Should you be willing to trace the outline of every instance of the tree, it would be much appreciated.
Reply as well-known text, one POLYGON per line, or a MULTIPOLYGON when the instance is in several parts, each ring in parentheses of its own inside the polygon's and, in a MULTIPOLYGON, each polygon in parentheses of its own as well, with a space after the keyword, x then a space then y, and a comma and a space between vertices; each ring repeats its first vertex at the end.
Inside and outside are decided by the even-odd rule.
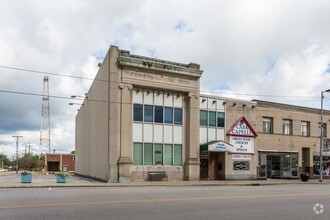
POLYGON ((0 157, 0 166, 4 165, 3 166, 2 168, 5 167, 9 166, 11 163, 11 162, 8 156, 4 154, 1 154, 0 157))
POLYGON ((44 158, 45 158, 43 154, 37 155, 38 154, 27 153, 19 159, 19 167, 20 169, 31 170, 39 170, 43 169, 45 164, 44 162, 44 158))

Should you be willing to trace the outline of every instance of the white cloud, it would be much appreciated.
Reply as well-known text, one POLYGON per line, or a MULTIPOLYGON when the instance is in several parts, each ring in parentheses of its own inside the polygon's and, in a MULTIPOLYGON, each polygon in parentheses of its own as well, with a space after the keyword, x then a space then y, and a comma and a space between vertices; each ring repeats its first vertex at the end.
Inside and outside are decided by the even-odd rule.
MULTIPOLYGON (((320 91, 328 88, 330 76, 326 71, 329 67, 330 59, 330 29, 328 28, 330 19, 330 2, 323 0, 308 1, 304 0, 274 0, 266 1, 260 0, 214 1, 210 0, 186 1, 163 0, 157 1, 148 0, 136 1, 108 1, 104 0, 90 1, 77 0, 73 1, 60 0, 50 1, 33 0, 29 1, 14 1, 6 0, 1 3, 0 14, 0 66, 11 66, 75 76, 94 77, 98 69, 97 65, 105 55, 111 43, 132 53, 185 63, 194 62, 200 64, 204 72, 201 81, 201 91, 210 90, 229 94, 237 98, 254 98, 272 100, 280 102, 318 107, 320 91), (300 96, 317 98, 289 98, 285 96, 300 96), (251 96, 247 94, 266 95, 272 96, 251 96)), ((11 135, 24 134, 24 140, 38 146, 41 115, 41 97, 0 93, 0 139, 0 147, 7 145, 6 151, 11 152, 9 146, 16 147, 11 135)), ((74 118, 77 107, 67 105, 72 100, 51 98, 50 103, 52 134, 52 148, 70 152, 74 143, 74 118)), ((42 93, 42 82, 43 74, 17 71, 0 68, 0 89, 36 93, 42 93)), ((83 95, 89 88, 91 81, 50 75, 50 94, 60 96, 83 95)))

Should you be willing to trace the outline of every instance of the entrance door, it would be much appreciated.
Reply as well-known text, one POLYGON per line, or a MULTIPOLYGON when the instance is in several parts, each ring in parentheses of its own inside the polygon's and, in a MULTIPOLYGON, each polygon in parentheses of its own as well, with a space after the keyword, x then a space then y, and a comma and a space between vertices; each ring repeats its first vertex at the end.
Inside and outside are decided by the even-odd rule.
POLYGON ((59 162, 48 162, 47 167, 48 167, 48 171, 55 171, 55 172, 59 171, 59 162))
POLYGON ((208 159, 200 159, 200 179, 203 180, 207 180, 208 178, 208 159))
POLYGON ((269 156, 270 158, 271 159, 267 161, 270 161, 270 169, 269 167, 270 171, 270 177, 273 178, 280 178, 281 176, 281 157, 279 156, 269 156))
POLYGON ((265 154, 259 154, 259 163, 258 178, 267 178, 267 155, 265 154))

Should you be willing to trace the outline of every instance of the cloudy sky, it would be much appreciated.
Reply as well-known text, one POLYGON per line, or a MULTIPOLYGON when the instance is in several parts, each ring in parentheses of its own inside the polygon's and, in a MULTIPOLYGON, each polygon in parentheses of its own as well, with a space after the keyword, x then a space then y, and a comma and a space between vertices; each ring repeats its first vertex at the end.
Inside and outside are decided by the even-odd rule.
MULTIPOLYGON (((185 63, 194 62, 200 64, 204 71, 201 83, 201 92, 244 99, 259 99, 318 108, 320 107, 320 91, 330 89, 330 2, 326 0, 213 0, 179 0, 144 0, 134 1, 122 0, 118 1, 108 0, 15 0, 1 0, 0 5, 0 152, 11 156, 15 153, 16 145, 13 135, 22 135, 19 145, 20 154, 25 151, 23 145, 31 143, 33 153, 47 152, 39 146, 43 82, 44 73, 55 73, 49 75, 49 87, 51 96, 50 103, 51 125, 51 149, 57 152, 69 152, 74 150, 74 121, 78 106, 70 106, 68 98, 72 95, 83 95, 89 88, 92 80, 67 77, 72 76, 93 78, 98 70, 97 63, 102 61, 111 44, 136 54, 185 63), (25 71, 21 69, 32 70, 37 72, 25 71)), ((325 108, 330 109, 330 94, 325 97, 325 108)))

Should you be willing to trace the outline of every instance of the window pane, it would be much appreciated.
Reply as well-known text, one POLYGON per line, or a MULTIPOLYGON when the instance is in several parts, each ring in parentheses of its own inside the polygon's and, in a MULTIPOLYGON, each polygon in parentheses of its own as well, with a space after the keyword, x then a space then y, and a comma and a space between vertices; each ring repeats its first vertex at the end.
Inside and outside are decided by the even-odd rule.
POLYGON ((143 121, 143 105, 139 104, 134 104, 134 121, 143 121))
POLYGON ((152 144, 149 143, 147 144, 148 143, 144 144, 144 165, 152 165, 153 163, 153 148, 152 144))
POLYGON ((182 164, 182 145, 174 145, 174 165, 176 165, 181 166, 182 164))
POLYGON ((290 135, 292 134, 291 129, 291 124, 292 126, 291 120, 283 120, 283 134, 286 135, 290 135))
POLYGON ((134 143, 133 148, 133 164, 136 165, 142 165, 143 161, 142 147, 142 143, 134 143))
POLYGON ((145 105, 144 108, 144 121, 149 122, 153 122, 153 106, 149 105, 145 105))
POLYGON ((182 109, 176 108, 174 110, 174 124, 178 124, 182 125, 182 109))
POLYGON ((217 127, 224 127, 225 117, 225 113, 219 112, 217 114, 217 127))
POLYGON ((173 153, 172 148, 173 148, 171 144, 165 144, 165 152, 164 165, 173 165, 173 153))
POLYGON ((309 136, 309 122, 303 121, 301 123, 301 135, 304 136, 309 136))
POLYGON ((200 111, 200 125, 203 126, 207 126, 207 120, 208 116, 207 111, 200 111))
POLYGON ((209 126, 215 127, 216 125, 216 112, 214 112, 210 111, 209 114, 209 126))
POLYGON ((163 145, 161 144, 155 144, 155 152, 154 150, 155 158, 155 165, 162 165, 163 163, 163 145))
POLYGON ((273 119, 271 118, 265 118, 267 117, 263 118, 263 133, 272 133, 272 125, 273 127, 272 123, 273 119))
POLYGON ((165 123, 168 123, 173 124, 173 108, 165 107, 165 123))
POLYGON ((155 122, 158 123, 163 123, 163 107, 161 106, 155 106, 155 122))

